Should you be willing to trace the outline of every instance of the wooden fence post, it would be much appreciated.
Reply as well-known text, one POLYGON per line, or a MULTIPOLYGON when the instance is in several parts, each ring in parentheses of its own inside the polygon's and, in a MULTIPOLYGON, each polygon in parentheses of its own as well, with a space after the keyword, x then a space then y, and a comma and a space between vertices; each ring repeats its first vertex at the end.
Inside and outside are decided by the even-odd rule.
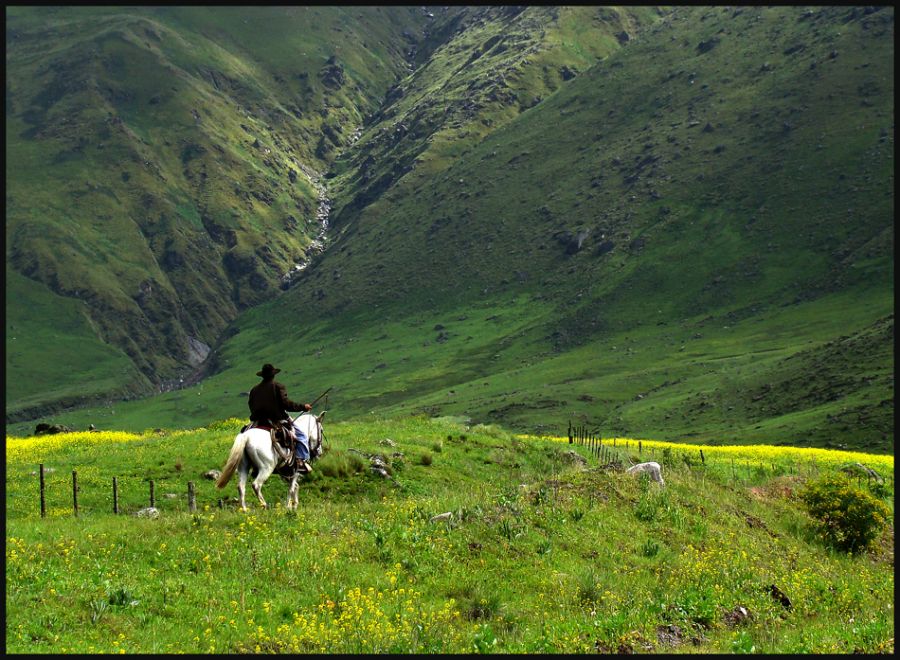
POLYGON ((45 488, 44 467, 44 463, 39 464, 40 484, 40 506, 41 516, 43 519, 46 515, 45 496, 45 488))
POLYGON ((705 464, 705 459, 702 448, 699 451, 702 463, 705 464))
POLYGON ((190 513, 196 512, 196 499, 194 487, 194 483, 190 480, 188 483, 188 504, 190 513))
POLYGON ((639 440, 638 444, 639 454, 639 456, 642 452, 642 442, 639 440))
POLYGON ((569 444, 573 444, 573 433, 571 420, 569 420, 568 435, 569 444))
POLYGON ((73 469, 72 475, 73 497, 73 502, 74 514, 77 518, 78 514, 78 509, 77 494, 78 490, 77 485, 77 471, 73 469))
POLYGON ((150 507, 154 507, 155 505, 155 485, 153 480, 150 480, 150 486, 149 484, 150 494, 150 507))
POLYGON ((119 514, 118 502, 118 498, 117 477, 112 477, 113 501, 113 510, 114 514, 119 514))

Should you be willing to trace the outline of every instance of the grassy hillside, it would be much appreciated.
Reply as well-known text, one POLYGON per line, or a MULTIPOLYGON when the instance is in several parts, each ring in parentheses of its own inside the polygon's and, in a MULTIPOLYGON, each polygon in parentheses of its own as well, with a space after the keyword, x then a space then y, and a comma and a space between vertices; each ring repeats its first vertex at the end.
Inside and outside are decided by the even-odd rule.
MULTIPOLYGON (((285 485, 275 477, 263 487, 272 510, 236 511, 234 483, 221 492, 200 474, 223 463, 241 420, 231 420, 184 432, 84 433, 41 438, 7 438, 6 641, 11 653, 446 652, 893 653, 893 528, 885 529, 872 551, 851 556, 824 547, 796 496, 805 483, 859 460, 885 475, 893 472, 893 458, 821 450, 707 447, 701 463, 696 445, 687 451, 661 443, 605 442, 602 457, 558 439, 517 436, 495 426, 466 426, 452 419, 380 418, 365 422, 325 424, 328 452, 301 487, 298 514, 284 512, 285 485), (661 461, 665 486, 638 480, 614 466, 641 458, 661 461), (39 518, 37 463, 45 464, 47 518, 39 518), (160 515, 156 520, 133 517, 147 502, 151 478, 160 515), (384 456, 392 474, 388 480, 369 471, 367 454, 384 456), (79 517, 71 509, 71 471, 77 469, 79 517), (198 512, 187 512, 187 481, 196 484, 198 512), (111 478, 118 477, 120 516, 112 513, 111 478)), ((882 487, 855 476, 852 483, 893 505, 893 478, 882 487)))
MULTIPOLYGON (((9 7, 7 13, 6 157, 8 164, 6 208, 7 260, 15 270, 34 282, 15 303, 23 306, 49 292, 86 303, 97 336, 87 339, 95 351, 124 351, 144 377, 117 379, 116 388, 186 376, 200 364, 228 322, 241 310, 277 294, 284 275, 306 260, 306 251, 319 232, 317 179, 334 155, 316 146, 324 133, 337 145, 349 144, 351 132, 406 67, 401 33, 424 21, 421 11, 410 8, 254 8, 89 8, 9 7)), ((44 362, 41 340, 20 339, 30 361, 44 362)), ((45 380, 44 403, 66 397, 45 380)), ((48 327, 56 324, 52 313, 43 320, 48 327)))
MULTIPOLYGON (((892 12, 843 9, 757 8, 684 8, 672 12, 608 57, 563 85, 560 91, 489 135, 439 173, 412 171, 342 226, 334 245, 281 304, 333 317, 327 333, 303 335, 312 346, 339 336, 355 340, 365 326, 407 318, 422 329, 444 324, 452 339, 433 351, 455 365, 469 350, 452 346, 453 320, 481 306, 495 307, 495 325, 485 325, 496 350, 479 354, 479 375, 437 377, 433 402, 440 412, 460 410, 442 398, 450 388, 533 364, 534 381, 509 383, 489 402, 467 408, 471 414, 535 428, 534 406, 561 421, 578 408, 607 428, 678 436, 730 433, 780 442, 837 443, 850 418, 857 445, 885 450, 892 446, 893 360, 892 12), (528 300, 527 328, 502 313, 514 300, 528 300), (785 398, 784 369, 811 384, 785 398), (865 360, 830 349, 852 336, 865 360), (544 367, 558 358, 583 367, 578 374, 544 367), (668 375, 660 360, 683 363, 668 375), (610 368, 613 347, 627 353, 610 368), (594 397, 594 406, 575 403, 580 396, 594 397), (843 416, 843 427, 828 422, 843 416)), ((292 367, 292 352, 272 335, 269 353, 292 367)), ((235 353, 250 348, 235 337, 235 353)))
POLYGON ((665 9, 507 7, 425 12, 405 38, 409 75, 386 88, 382 103, 361 121, 361 138, 335 159, 326 180, 335 209, 328 245, 282 297, 241 313, 211 352, 203 384, 140 402, 110 401, 106 406, 44 417, 81 427, 93 422, 104 428, 188 427, 224 416, 246 415, 246 395, 262 362, 276 362, 293 397, 310 399, 333 384, 332 404, 345 418, 375 412, 452 414, 537 432, 556 431, 572 420, 613 433, 683 441, 791 444, 893 452, 893 12, 890 8, 694 7, 665 9))

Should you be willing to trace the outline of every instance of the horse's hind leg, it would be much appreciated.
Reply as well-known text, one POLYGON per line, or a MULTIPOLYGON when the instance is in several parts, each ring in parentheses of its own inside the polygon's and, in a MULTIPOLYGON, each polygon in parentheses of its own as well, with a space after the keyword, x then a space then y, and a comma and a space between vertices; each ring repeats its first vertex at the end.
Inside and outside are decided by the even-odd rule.
POLYGON ((273 471, 274 467, 273 465, 267 465, 260 468, 256 478, 251 482, 251 486, 257 496, 262 507, 267 508, 267 504, 262 494, 261 488, 264 482, 266 481, 273 471))
POLYGON ((242 461, 239 470, 239 474, 238 487, 241 509, 246 512, 247 508, 245 500, 246 490, 246 483, 247 481, 249 468, 246 456, 242 461))

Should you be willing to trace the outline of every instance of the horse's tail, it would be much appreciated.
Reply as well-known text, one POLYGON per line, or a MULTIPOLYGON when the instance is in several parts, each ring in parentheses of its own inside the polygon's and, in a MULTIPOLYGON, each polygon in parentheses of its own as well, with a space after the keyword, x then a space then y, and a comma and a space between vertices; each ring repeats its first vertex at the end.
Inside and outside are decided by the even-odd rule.
POLYGON ((220 489, 225 487, 233 475, 243 456, 244 449, 249 438, 247 432, 237 434, 228 458, 221 472, 221 474, 216 481, 216 486, 220 489))

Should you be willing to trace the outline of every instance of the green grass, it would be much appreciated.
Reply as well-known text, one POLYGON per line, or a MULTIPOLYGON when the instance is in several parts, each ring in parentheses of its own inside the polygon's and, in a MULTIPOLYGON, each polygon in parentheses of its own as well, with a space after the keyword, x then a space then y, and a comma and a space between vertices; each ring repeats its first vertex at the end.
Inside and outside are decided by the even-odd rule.
MULTIPOLYGON (((235 420, 181 433, 166 431, 131 437, 87 434, 7 441, 7 651, 12 652, 412 652, 729 652, 798 653, 894 651, 892 539, 886 531, 872 552, 852 557, 828 549, 817 539, 794 494, 804 481, 841 465, 837 452, 798 450, 790 460, 756 448, 762 468, 739 465, 734 476, 727 455, 709 449, 705 463, 683 461, 678 452, 645 442, 642 453, 662 462, 665 488, 602 468, 584 446, 514 435, 497 426, 466 426, 450 418, 400 417, 325 424, 328 452, 301 487, 298 514, 284 511, 285 485, 275 477, 263 487, 272 509, 235 510, 234 483, 221 492, 200 474, 223 463, 239 423, 235 420), (353 449, 388 456, 393 481, 373 475, 353 449), (149 480, 154 480, 159 520, 138 519, 130 515, 148 504, 149 480), (39 518, 37 464, 47 467, 47 519, 39 518), (79 517, 71 511, 71 470, 78 470, 79 517), (197 485, 198 513, 187 512, 186 482, 197 485), (740 605, 752 618, 735 626, 726 616, 740 605), (787 610, 767 592, 772 583, 791 599, 787 610), (112 514, 111 480, 118 479, 120 516, 112 514), (588 459, 588 470, 580 470, 568 453, 570 449, 588 459), (417 459, 427 452, 433 457, 429 465, 417 459), (430 522, 447 511, 450 520, 430 522)), ((637 448, 620 440, 609 455, 638 460, 637 448)), ((892 471, 892 458, 860 457, 883 473, 892 471)), ((879 495, 893 504, 893 481, 879 495)))
POLYGON ((72 403, 83 401, 85 397, 104 397, 130 383, 135 390, 144 385, 144 379, 135 369, 126 355, 104 343, 92 327, 82 303, 55 295, 39 284, 25 278, 7 266, 6 275, 7 300, 5 324, 6 342, 6 397, 15 404, 7 407, 7 417, 13 416, 25 409, 32 408, 31 415, 40 410, 40 404, 45 400, 47 383, 52 383, 57 396, 72 403), (31 373, 29 378, 16 377, 21 373, 31 373), (17 304, 24 299, 30 300, 28 305, 17 304))

